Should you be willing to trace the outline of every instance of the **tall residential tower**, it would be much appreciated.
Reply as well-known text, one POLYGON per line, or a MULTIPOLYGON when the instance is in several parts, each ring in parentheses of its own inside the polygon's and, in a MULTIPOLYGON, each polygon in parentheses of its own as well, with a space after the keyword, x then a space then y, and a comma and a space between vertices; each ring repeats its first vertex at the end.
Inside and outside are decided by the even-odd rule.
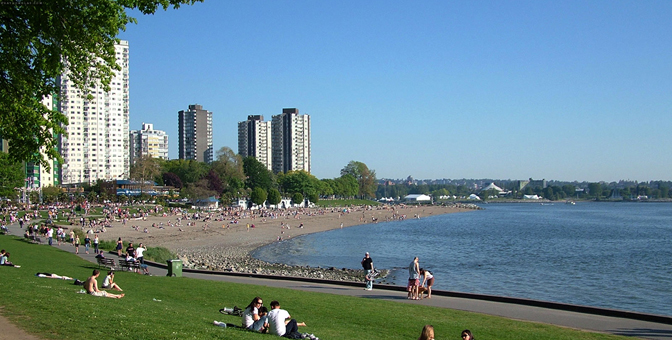
POLYGON ((272 170, 271 147, 271 121, 265 121, 262 115, 249 115, 247 121, 238 122, 238 152, 242 157, 246 157, 250 156, 254 157, 268 168, 268 170, 272 170))
POLYGON ((64 161, 61 168, 61 174, 62 184, 94 183, 97 179, 108 180, 123 179, 128 178, 130 169, 129 156, 129 46, 127 41, 121 40, 115 47, 116 62, 122 69, 115 71, 109 86, 111 91, 105 92, 101 85, 93 87, 87 90, 94 97, 90 100, 86 99, 88 94, 76 88, 70 79, 67 71, 58 79, 61 90, 59 108, 62 113, 67 116, 70 124, 66 126, 67 136, 63 135, 60 139, 60 150, 64 161))
POLYGON ((303 170, 309 172, 311 171, 310 115, 299 115, 298 109, 294 108, 284 108, 282 114, 276 115, 272 117, 272 168, 274 173, 283 172, 287 172, 293 170, 303 170))
POLYGON ((194 160, 202 162, 211 163, 214 157, 213 145, 212 122, 212 112, 203 109, 200 104, 189 105, 189 110, 182 110, 178 112, 178 142, 179 150, 178 155, 179 159, 194 160))

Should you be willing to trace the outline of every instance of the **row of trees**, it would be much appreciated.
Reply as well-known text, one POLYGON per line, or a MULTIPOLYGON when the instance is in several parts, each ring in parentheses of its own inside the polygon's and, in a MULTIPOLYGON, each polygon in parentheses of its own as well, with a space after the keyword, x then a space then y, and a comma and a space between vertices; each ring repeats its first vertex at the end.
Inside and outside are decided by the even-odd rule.
POLYGON ((254 203, 260 204, 267 200, 271 204, 279 203, 282 196, 291 197, 294 202, 299 202, 306 198, 313 202, 317 202, 319 198, 332 196, 343 197, 374 197, 376 179, 375 172, 371 170, 362 162, 352 161, 342 169, 340 177, 320 180, 306 171, 292 171, 274 174, 253 157, 243 158, 227 147, 223 147, 216 152, 216 160, 210 164, 189 160, 171 160, 165 161, 144 156, 131 167, 130 179, 143 183, 140 190, 145 191, 144 187, 150 185, 149 181, 154 181, 160 185, 172 186, 180 190, 181 196, 195 199, 215 196, 220 197, 223 203, 228 203, 236 197, 250 197, 254 203))

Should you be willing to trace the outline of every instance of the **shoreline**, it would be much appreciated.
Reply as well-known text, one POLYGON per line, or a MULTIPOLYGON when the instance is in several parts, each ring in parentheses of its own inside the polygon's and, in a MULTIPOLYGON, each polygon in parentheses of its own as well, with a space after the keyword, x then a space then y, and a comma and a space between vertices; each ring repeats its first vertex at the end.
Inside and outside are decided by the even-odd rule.
MULTIPOLYGON (((255 250, 266 245, 302 235, 367 224, 389 222, 412 218, 417 218, 482 209, 475 205, 467 204, 452 204, 450 205, 420 206, 397 205, 365 206, 330 208, 291 209, 276 211, 239 211, 232 216, 222 216, 221 212, 201 214, 199 220, 189 219, 177 223, 177 215, 159 216, 150 216, 145 219, 129 219, 124 227, 121 221, 114 221, 105 233, 98 233, 101 240, 116 241, 120 236, 126 247, 128 240, 136 245, 141 242, 150 247, 164 247, 175 253, 183 262, 185 268, 204 270, 326 279, 340 281, 363 281, 363 271, 358 269, 309 267, 267 262, 253 258, 250 254, 255 250)), ((387 275, 386 271, 381 274, 380 279, 387 275)))

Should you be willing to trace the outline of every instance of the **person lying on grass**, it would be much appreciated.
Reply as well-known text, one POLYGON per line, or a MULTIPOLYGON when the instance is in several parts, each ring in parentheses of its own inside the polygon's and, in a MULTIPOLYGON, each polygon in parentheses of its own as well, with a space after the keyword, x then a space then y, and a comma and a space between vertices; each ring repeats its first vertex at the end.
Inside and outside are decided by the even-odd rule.
POLYGON ((116 298, 120 298, 124 297, 124 293, 119 295, 108 293, 105 291, 100 291, 98 288, 97 279, 100 273, 100 271, 96 269, 93 270, 93 275, 84 282, 84 286, 87 293, 94 296, 101 297, 116 298))

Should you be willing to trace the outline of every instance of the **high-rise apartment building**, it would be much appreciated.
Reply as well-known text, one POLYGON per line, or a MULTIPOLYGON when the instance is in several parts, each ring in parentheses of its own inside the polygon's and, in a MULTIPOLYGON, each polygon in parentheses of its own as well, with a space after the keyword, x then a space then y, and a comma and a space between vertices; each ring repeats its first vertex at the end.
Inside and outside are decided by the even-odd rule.
POLYGON ((299 115, 298 109, 294 108, 284 108, 282 114, 276 115, 272 117, 272 168, 275 173, 293 170, 303 170, 309 172, 311 171, 310 115, 299 115))
POLYGON ((67 136, 63 135, 60 139, 60 149, 64 162, 61 168, 61 174, 62 184, 92 183, 99 179, 106 180, 124 179, 128 178, 130 169, 129 152, 129 47, 128 42, 121 40, 115 47, 116 62, 122 69, 115 72, 109 85, 111 91, 105 91, 100 85, 87 89, 93 98, 89 100, 86 93, 77 88, 70 79, 67 71, 60 77, 59 82, 61 90, 59 109, 69 119, 69 124, 66 128, 67 136))
MULTIPOLYGON (((48 169, 37 162, 26 162, 25 165, 26 187, 32 188, 55 186, 59 185, 61 181, 59 177, 60 169, 60 165, 58 161, 53 159, 46 159, 50 169, 48 169)), ((58 107, 58 103, 53 96, 49 95, 44 98, 42 102, 49 110, 53 110, 54 107, 58 107)), ((44 158, 44 148, 40 148, 40 152, 44 158)))
POLYGON ((179 159, 196 160, 201 162, 212 163, 214 156, 212 126, 212 112, 203 109, 201 104, 189 105, 189 110, 182 110, 178 112, 178 132, 179 136, 178 141, 179 151, 178 153, 179 159))
POLYGON ((143 156, 148 156, 154 158, 158 158, 168 160, 168 136, 166 132, 161 130, 156 130, 153 128, 153 124, 147 124, 143 122, 141 130, 132 130, 130 133, 130 164, 133 165, 136 160, 143 156))
POLYGON ((262 115, 249 115, 247 121, 238 122, 238 152, 242 157, 246 157, 250 156, 254 157, 268 168, 268 170, 272 170, 271 125, 271 121, 265 121, 262 115))

